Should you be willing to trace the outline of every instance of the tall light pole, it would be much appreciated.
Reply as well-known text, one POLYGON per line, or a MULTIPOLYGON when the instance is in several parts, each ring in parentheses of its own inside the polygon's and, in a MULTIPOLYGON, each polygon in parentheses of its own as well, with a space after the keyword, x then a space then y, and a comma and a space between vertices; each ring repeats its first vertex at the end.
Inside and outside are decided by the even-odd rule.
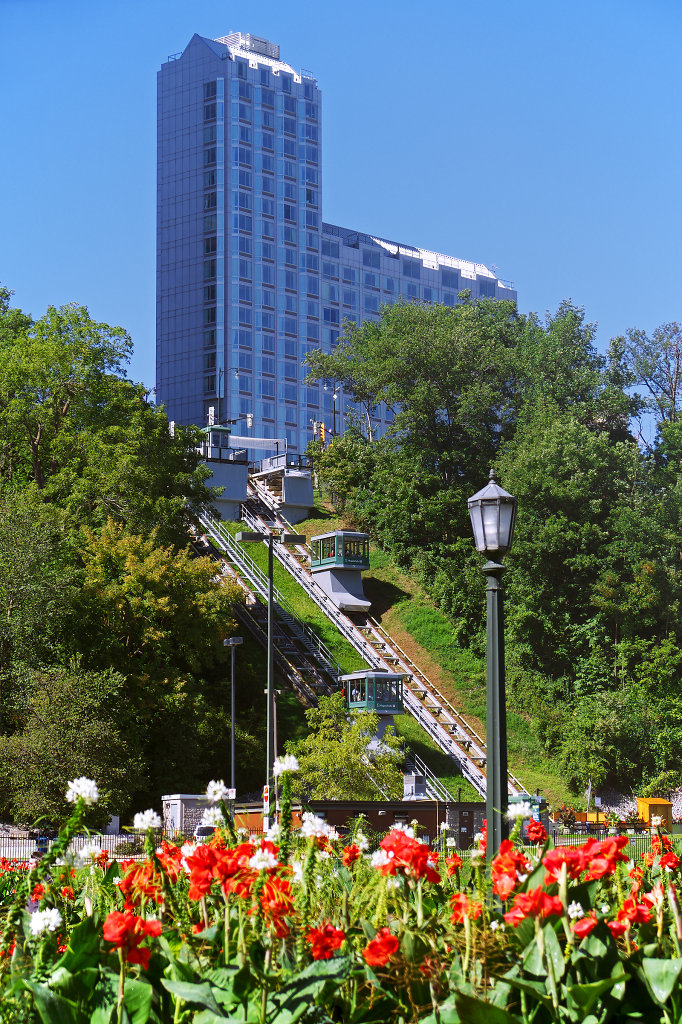
MULTIPOLYGON (((268 579, 267 622, 267 685, 266 726, 267 733, 266 744, 266 778, 265 785, 270 787, 272 782, 273 756, 272 758, 273 742, 272 727, 273 719, 274 646, 273 639, 273 545, 275 541, 282 543, 305 543, 306 539, 305 535, 296 535, 283 532, 276 537, 274 533, 265 534, 254 532, 240 532, 235 535, 238 543, 266 543, 268 547, 268 579)), ((264 818, 264 825, 265 829, 269 828, 269 816, 264 818)))
POLYGON ((516 516, 517 499, 499 486, 491 469, 489 484, 468 500, 468 504, 477 551, 487 555, 489 560, 481 569, 487 578, 487 682, 486 705, 486 790, 487 856, 490 860, 499 849, 500 844, 507 835, 508 780, 504 641, 504 603, 501 577, 506 569, 500 560, 511 547, 516 516))
POLYGON ((235 689, 235 651, 237 646, 243 643, 243 637, 231 637, 223 641, 224 646, 229 646, 231 649, 231 788, 236 790, 235 750, 235 726, 236 712, 235 689))

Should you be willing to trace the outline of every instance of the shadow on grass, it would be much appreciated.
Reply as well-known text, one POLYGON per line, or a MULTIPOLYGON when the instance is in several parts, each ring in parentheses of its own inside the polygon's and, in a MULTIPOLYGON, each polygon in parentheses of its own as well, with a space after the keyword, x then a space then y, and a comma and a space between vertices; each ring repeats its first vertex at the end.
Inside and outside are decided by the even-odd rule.
POLYGON ((400 601, 409 596, 407 592, 394 584, 366 576, 363 581, 365 595, 372 604, 370 612, 376 619, 386 613, 400 601))

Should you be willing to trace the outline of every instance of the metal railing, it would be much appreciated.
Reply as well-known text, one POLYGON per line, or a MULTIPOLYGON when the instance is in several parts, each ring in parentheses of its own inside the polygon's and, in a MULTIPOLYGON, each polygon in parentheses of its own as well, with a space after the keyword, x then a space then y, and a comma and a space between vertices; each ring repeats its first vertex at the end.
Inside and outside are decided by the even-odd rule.
MULTIPOLYGON (((221 522, 204 513, 200 518, 202 525, 217 547, 222 548, 243 574, 258 595, 264 600, 268 600, 268 580, 267 576, 225 528, 221 522)), ((316 657, 325 671, 336 681, 343 670, 331 651, 310 625, 300 618, 280 591, 273 585, 273 597, 277 606, 278 617, 284 620, 294 635, 298 634, 305 644, 310 654, 316 657)), ((275 554, 281 545, 274 545, 275 554)))

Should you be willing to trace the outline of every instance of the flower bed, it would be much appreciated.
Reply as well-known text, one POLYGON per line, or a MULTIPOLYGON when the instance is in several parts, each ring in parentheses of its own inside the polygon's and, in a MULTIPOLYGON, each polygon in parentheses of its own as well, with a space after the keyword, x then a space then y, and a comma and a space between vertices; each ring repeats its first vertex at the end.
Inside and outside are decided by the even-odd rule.
MULTIPOLYGON (((207 845, 154 843, 155 814, 144 812, 147 833, 145 859, 113 861, 91 849, 70 855, 69 844, 93 791, 76 779, 73 815, 37 868, 0 862, 0 901, 4 914, 0 967, 0 1021, 85 1022, 192 1022, 208 1024, 223 1020, 280 1024, 340 1021, 357 1023, 425 1021, 429 1024, 631 1020, 677 1021, 682 1013, 682 917, 679 906, 680 858, 669 837, 659 831, 645 855, 630 860, 625 836, 554 848, 539 824, 531 823, 525 845, 514 834, 486 869, 484 835, 468 864, 455 853, 443 859, 405 828, 391 830, 373 851, 357 830, 343 843, 323 821, 307 814, 299 834, 290 833, 289 768, 283 772, 281 823, 266 837, 247 841, 234 834, 228 820, 207 845)), ((215 820, 225 815, 220 784, 214 784, 215 820)))

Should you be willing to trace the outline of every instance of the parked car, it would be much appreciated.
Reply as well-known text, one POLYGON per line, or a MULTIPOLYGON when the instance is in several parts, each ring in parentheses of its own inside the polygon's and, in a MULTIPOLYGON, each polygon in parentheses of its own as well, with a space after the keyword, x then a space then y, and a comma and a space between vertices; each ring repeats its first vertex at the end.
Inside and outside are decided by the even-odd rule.
POLYGON ((195 842, 201 844, 207 842, 213 835, 215 831, 215 826, 200 824, 196 826, 193 837, 195 842))

